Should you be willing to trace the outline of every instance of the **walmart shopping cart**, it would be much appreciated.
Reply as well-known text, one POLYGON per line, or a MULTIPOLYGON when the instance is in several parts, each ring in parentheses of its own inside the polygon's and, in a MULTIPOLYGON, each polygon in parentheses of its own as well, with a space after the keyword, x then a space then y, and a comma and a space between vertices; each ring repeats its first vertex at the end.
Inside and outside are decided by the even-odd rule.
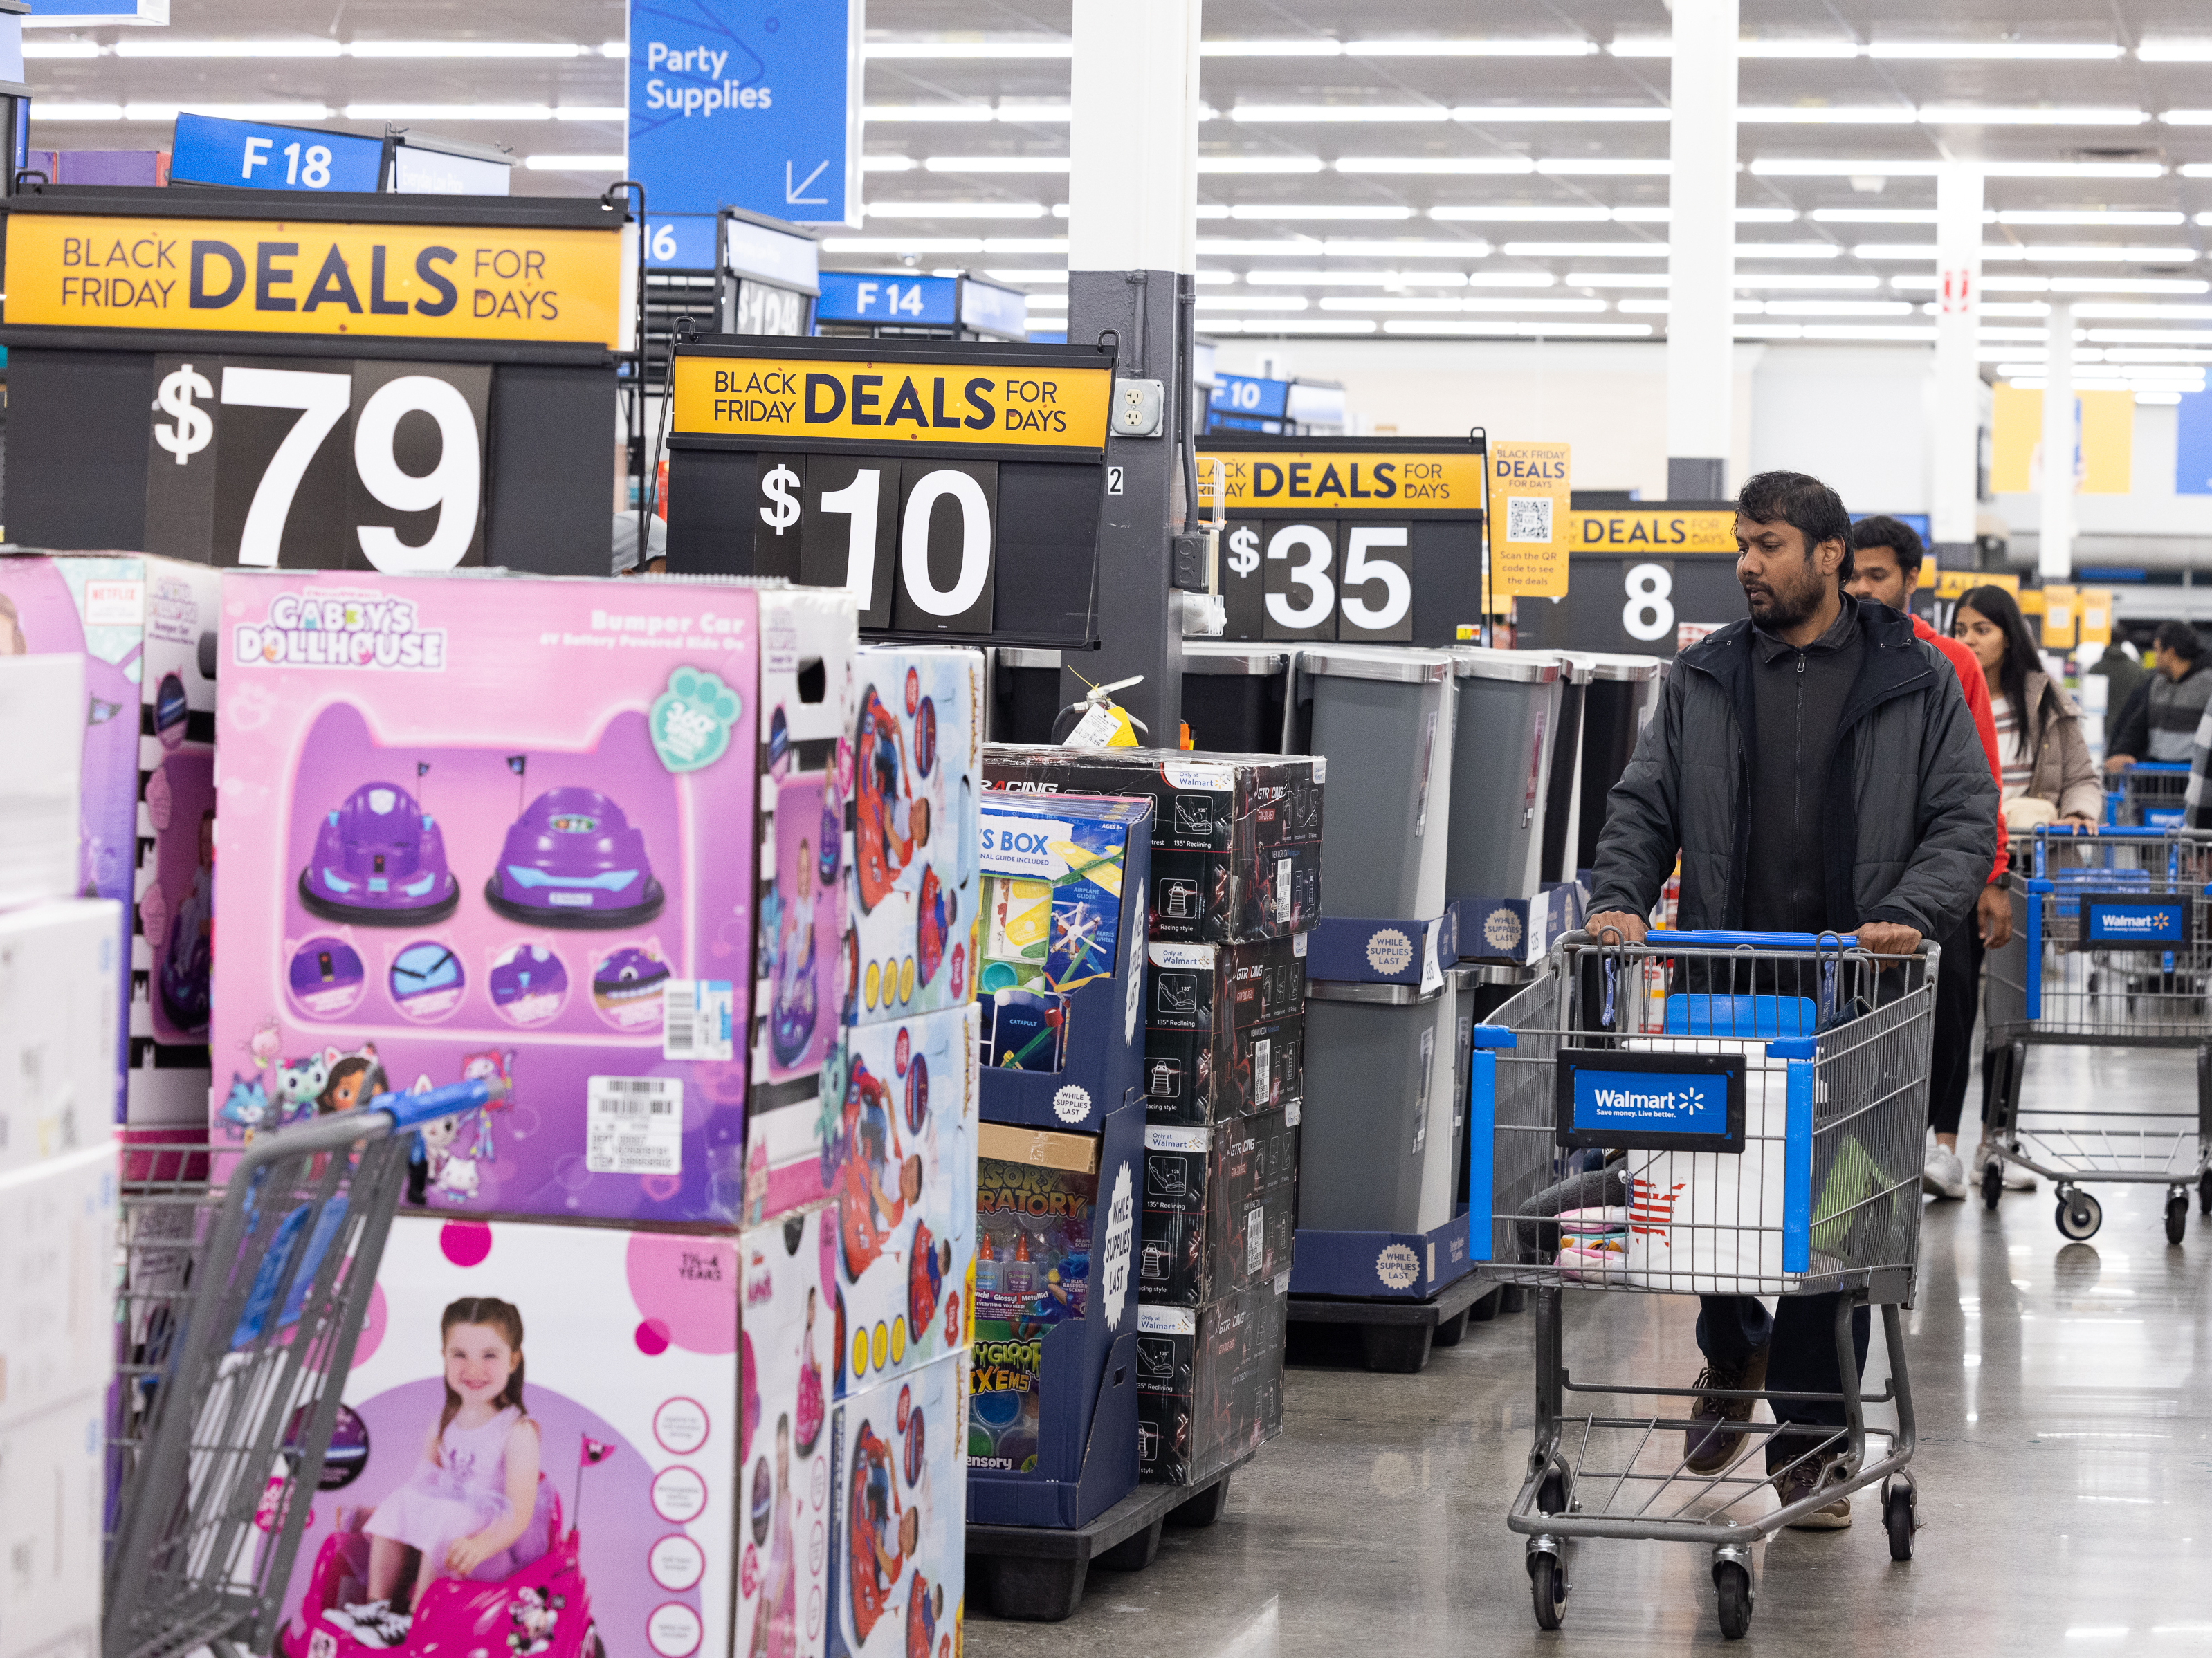
POLYGON ((168 1658, 208 1646, 221 1658, 271 1651, 279 1606, 324 1459, 407 1163, 413 1129, 487 1102, 505 1090, 495 1078, 412 1094, 384 1094, 361 1108, 258 1137, 240 1153, 226 1186, 207 1183, 206 1146, 125 1147, 122 1180, 124 1256, 118 1310, 119 1361, 111 1436, 112 1515, 103 1639, 104 1658, 168 1658))
POLYGON ((2109 776, 2106 801, 2106 823, 2111 827, 2165 829, 2181 826, 2185 818, 2186 786, 2191 768, 2189 763, 2144 762, 2126 768, 2109 776))
POLYGON ((1535 1288, 1536 1429, 1526 1479, 1507 1516, 1526 1544, 1537 1623, 1558 1628, 1568 1592, 1567 1545, 1593 1538, 1679 1540, 1711 1547, 1721 1630, 1731 1639, 1745 1634, 1752 1612, 1751 1545, 1850 1491, 1880 1481, 1892 1556, 1907 1560, 1918 1517, 1910 1462, 1916 1435, 1898 1309, 1914 1295, 1936 949, 1908 957, 1875 957, 1832 936, 1654 932, 1644 946, 1599 946, 1578 932, 1556 947, 1543 976, 1475 1029, 1469 1142, 1491 1166, 1472 1170, 1471 1246, 1493 1278, 1535 1288), (1822 1401, 1844 1418, 1835 1429, 1742 1422, 1741 1447, 1717 1470, 1698 1473, 1664 1441, 1712 1425, 1666 1414, 1664 1401, 1697 1396, 1695 1388, 1571 1380, 1562 1353, 1562 1296, 1573 1290, 1789 1296, 1840 1291, 1835 1329, 1841 1394, 1729 1393, 1733 1400, 1822 1401), (1856 1307, 1881 1305, 1892 1387, 1871 1398, 1859 1389, 1851 1326, 1856 1307), (1761 1493, 1802 1467, 1823 1471, 1813 1494, 1771 1507, 1761 1493), (1607 1395, 1625 1408, 1570 1415, 1570 1395, 1607 1395), (1867 1406, 1894 1402, 1895 1430, 1869 1425, 1867 1406), (1767 1464, 1768 1440, 1789 1449, 1767 1464))
MULTIPOLYGON (((2035 830, 2025 883, 2014 878, 2014 944, 1989 956, 1984 1060, 1990 1141, 1998 1158, 2052 1181, 2057 1190, 2057 1226, 2068 1239, 2087 1240, 2101 1227, 2102 1206, 2085 1187, 2092 1182, 2164 1185, 2167 1240, 2179 1245, 2186 1235, 2189 1186, 2195 1184, 2203 1212, 2212 1213, 2212 831, 2111 829, 2087 834, 2050 827, 2035 830), (2027 1108, 2021 1099, 2027 1048, 2052 1045, 2194 1049, 2196 1098, 2165 1107, 2154 1094, 2130 1105, 2099 1096, 2092 1103, 2027 1108)), ((2002 1191, 2002 1169, 1994 1161, 1981 1172, 1984 1204, 1996 1208, 2002 1191)))

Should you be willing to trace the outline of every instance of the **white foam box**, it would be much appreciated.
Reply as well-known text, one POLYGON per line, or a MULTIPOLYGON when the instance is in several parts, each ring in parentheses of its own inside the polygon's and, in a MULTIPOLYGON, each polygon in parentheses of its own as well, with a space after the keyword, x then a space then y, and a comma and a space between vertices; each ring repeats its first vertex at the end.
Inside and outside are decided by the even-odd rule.
POLYGON ((106 1140, 110 1133, 119 1069, 118 1025, 122 1013, 113 985, 122 938, 120 905, 109 899, 63 899, 0 912, 0 1174, 106 1140))
POLYGON ((828 1655, 831 1658, 946 1658, 960 1650, 964 1583, 968 1355, 957 1352, 841 1402, 833 1408, 828 1655))
POLYGON ((106 1394, 104 1390, 76 1397, 0 1430, 0 1658, 28 1658, 69 1651, 71 1639, 98 1627, 102 1601, 106 1394))
POLYGON ((0 768, 0 910, 70 895, 77 888, 82 810, 81 786, 86 704, 86 668, 81 654, 12 655, 21 648, 11 614, 0 614, 0 748, 8 762, 0 768))
POLYGON ((0 1427, 9 1427, 74 1397, 106 1389, 113 1374, 118 1161, 114 1143, 106 1142, 0 1175, 0 1427))

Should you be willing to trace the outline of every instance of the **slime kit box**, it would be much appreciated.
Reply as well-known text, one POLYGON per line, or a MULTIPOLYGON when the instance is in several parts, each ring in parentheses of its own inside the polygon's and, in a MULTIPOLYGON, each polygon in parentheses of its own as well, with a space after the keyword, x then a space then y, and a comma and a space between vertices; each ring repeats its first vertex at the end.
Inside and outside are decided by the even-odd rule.
MULTIPOLYGON (((740 1564, 738 1463, 744 1450, 779 1466, 776 1423, 789 1406, 746 1391, 738 1323, 749 1283, 740 1238, 402 1215, 393 1220, 325 1463, 283 1599, 278 1648, 284 1658, 357 1658, 372 1650, 488 1648, 506 1658, 596 1658, 600 1650, 674 1658, 730 1651, 733 1567, 740 1564), (379 1599, 403 1606, 410 1621, 401 1637, 362 1641, 355 1608, 379 1599), (501 1500, 534 1469, 534 1497, 526 1507, 501 1500), (465 1539, 481 1558, 456 1562, 449 1552, 465 1539)), ((780 1580, 793 1559, 804 1574, 810 1497, 797 1462, 769 1509, 769 1553, 784 1543, 784 1560, 762 1570, 780 1580)), ((797 1248, 769 1276, 785 1297, 810 1270, 805 1224, 797 1248)), ((753 1319, 754 1384, 789 1370, 753 1319)), ((805 1594, 793 1588, 775 1606, 795 1606, 795 1628, 805 1628, 805 1594)))
POLYGON ((1146 987, 1144 1085, 1148 1121, 1196 1126, 1298 1104, 1304 1098, 1304 1003, 1307 934, 1244 945, 1150 943, 1146 987))
MULTIPOLYGON (((496 1073, 512 1090, 495 1105, 450 1120, 419 1137, 408 1201, 434 1211, 674 1223, 735 1222, 741 1205, 763 797, 762 753, 793 705, 836 695, 854 630, 848 599, 730 582, 231 572, 222 581, 219 923, 225 943, 213 1022, 212 1139, 235 1146, 251 1132, 353 1107, 386 1086, 407 1090, 496 1073)), ((817 978, 811 1026, 799 1017, 786 1048, 795 1068, 826 1048, 836 1017, 817 978)))
POLYGON ((1170 750, 990 744, 984 754, 984 775, 991 790, 1033 794, 1086 793, 1150 796, 1156 805, 1148 898, 1152 938, 1196 942, 1244 942, 1287 936, 1310 929, 1319 914, 1324 759, 1305 756, 1212 755, 1170 750))
POLYGON ((824 1102, 842 1102, 835 1134, 839 1148, 835 1240, 837 1332, 836 1393, 844 1398, 968 1345, 971 1320, 967 1295, 975 1248, 977 1099, 973 1004, 909 1019, 850 1028, 825 1074, 824 1102))
POLYGON ((982 656, 976 651, 941 646, 863 647, 854 657, 849 900, 853 929, 848 952, 847 1019, 860 1023, 907 1017, 969 1000, 976 950, 976 849, 982 656))
POLYGON ((1274 1436, 1280 1430, 1289 1276, 1284 1272, 1202 1308, 1144 1306, 1139 1309, 1136 1352, 1141 1478, 1147 1483, 1184 1485, 1200 1481, 1274 1436))
POLYGON ((1204 1127, 1147 1126, 1145 1132, 1144 1193, 1138 1269, 1139 1297, 1145 1304, 1198 1307, 1289 1270, 1296 1214, 1298 1112, 1270 1111, 1204 1127))
POLYGON ((963 1603, 966 1478, 960 1449, 966 1412, 967 1354, 950 1354, 915 1371, 892 1377, 832 1406, 828 1653, 831 1658, 950 1658, 960 1649, 963 1603))
POLYGON ((150 1126, 200 1122, 207 1109, 212 905, 216 636, 220 574, 210 567, 131 553, 0 555, 0 654, 82 653, 86 669, 78 895, 118 900, 124 920, 114 964, 118 1006, 116 1121, 150 1126))

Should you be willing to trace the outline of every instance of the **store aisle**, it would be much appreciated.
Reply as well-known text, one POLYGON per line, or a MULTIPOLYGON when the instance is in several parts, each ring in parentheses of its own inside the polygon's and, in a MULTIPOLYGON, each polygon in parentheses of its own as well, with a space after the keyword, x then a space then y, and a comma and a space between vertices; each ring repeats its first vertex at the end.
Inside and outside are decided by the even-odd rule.
MULTIPOLYGON (((1849 1532, 1783 1534, 1761 1552, 1756 1612, 1741 1653, 1771 1650, 1802 1658, 1871 1652, 2158 1654, 2212 1650, 2212 1225, 2195 1214, 2184 1247, 2166 1244, 2160 1187, 2104 1187, 2105 1226, 2088 1244, 2066 1244, 2055 1230, 2048 1186, 1986 1215, 1978 1203, 1929 1205, 1923 1216, 1922 1296, 1907 1322, 1922 1435, 1917 1461, 1923 1524, 1911 1564, 1889 1561, 1875 1492, 1860 1492, 1849 1532)), ((1156 1564, 1138 1575, 1096 1572, 1079 1616, 1060 1626, 996 1623, 970 1604, 967 1640, 972 1658, 1222 1658, 1721 1650, 1705 1552, 1648 1543, 1583 1544, 1571 1562, 1574 1587, 1559 1635, 1535 1631, 1520 1541, 1502 1521, 1530 1440, 1529 1318, 1480 1324, 1414 1377, 1302 1364, 1289 1372, 1284 1434, 1236 1479, 1225 1516, 1211 1531, 1168 1533, 1156 1564)), ((1576 1293, 1570 1297, 1570 1373, 1688 1382, 1697 1370, 1690 1300, 1576 1293)), ((2032 1062, 2028 1086, 2044 1102, 2154 1090, 2185 1099, 2194 1079, 2185 1054, 2046 1052, 2032 1062)), ((1877 1323, 1869 1389, 1886 1374, 1877 1323)))

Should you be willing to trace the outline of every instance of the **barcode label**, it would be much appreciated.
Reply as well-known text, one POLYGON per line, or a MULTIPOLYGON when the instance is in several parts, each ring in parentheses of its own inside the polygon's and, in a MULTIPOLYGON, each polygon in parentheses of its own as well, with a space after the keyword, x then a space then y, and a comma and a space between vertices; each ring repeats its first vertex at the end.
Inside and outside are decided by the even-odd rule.
POLYGON ((1289 856, 1275 859, 1275 891, 1274 896, 1277 925, 1286 925, 1291 918, 1292 898, 1291 888, 1293 861, 1289 856))
POLYGON ((676 1078, 592 1076, 587 1078, 587 1171, 593 1174, 677 1175, 682 1170, 682 1081, 676 1078))
POLYGON ((1266 1256, 1265 1220, 1266 1213, 1264 1206, 1255 1206, 1249 1211, 1247 1218, 1248 1232, 1248 1275, 1255 1277, 1261 1273, 1266 1256))
POLYGON ((730 981, 670 980, 663 989, 663 1054, 667 1060, 725 1061, 734 1059, 734 992, 730 981))
POLYGON ((1256 1039, 1254 1044, 1253 1064, 1253 1098, 1255 1103, 1264 1105, 1270 1101, 1272 1090, 1271 1060, 1272 1039, 1256 1039))

